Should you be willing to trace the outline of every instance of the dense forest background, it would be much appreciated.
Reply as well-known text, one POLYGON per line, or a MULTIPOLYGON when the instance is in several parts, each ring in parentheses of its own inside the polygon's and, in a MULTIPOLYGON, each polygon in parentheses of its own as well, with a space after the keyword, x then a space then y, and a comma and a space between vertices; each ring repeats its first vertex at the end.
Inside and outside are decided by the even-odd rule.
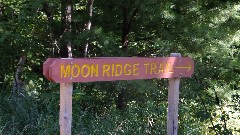
MULTIPOLYGON (((113 57, 131 56, 146 57, 160 57, 169 56, 170 53, 177 52, 193 58, 195 62, 195 73, 191 78, 181 79, 179 111, 179 134, 199 135, 212 134, 223 135, 240 134, 240 2, 235 0, 125 0, 7 0, 0 0, 0 112, 0 134, 8 135, 31 134, 59 134, 58 122, 59 106, 59 85, 48 81, 42 74, 42 64, 47 58, 54 57, 113 57)), ((167 92, 168 80, 164 79, 121 81, 86 83, 74 83, 73 100, 73 121, 72 134, 166 134, 167 92)))

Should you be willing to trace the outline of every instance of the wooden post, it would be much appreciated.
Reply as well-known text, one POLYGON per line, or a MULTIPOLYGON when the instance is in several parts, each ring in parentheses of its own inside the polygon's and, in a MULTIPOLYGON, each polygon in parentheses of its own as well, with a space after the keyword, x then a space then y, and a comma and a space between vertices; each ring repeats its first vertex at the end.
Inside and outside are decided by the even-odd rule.
MULTIPOLYGON (((167 122, 167 135, 177 135, 178 127, 178 110, 179 96, 179 92, 180 78, 171 78, 169 79, 168 96, 168 105, 167 122)), ((181 57, 181 54, 179 53, 171 53, 170 56, 173 57, 181 57)))
POLYGON ((60 110, 59 119, 60 131, 60 135, 71 135, 71 131, 72 117, 72 100, 73 84, 71 83, 60 83, 60 110))
MULTIPOLYGON (((171 57, 149 58, 108 58, 104 58, 64 59, 59 59, 55 58, 46 60, 43 65, 43 73, 46 78, 53 82, 60 83, 60 113, 59 115, 60 135, 71 135, 72 111, 72 102, 73 82, 86 82, 103 81, 126 80, 142 79, 161 78, 169 78, 168 99, 167 129, 167 135, 177 135, 178 125, 178 113, 179 93, 180 77, 191 77, 194 71, 194 61, 189 57, 181 57, 181 54, 177 53, 171 53, 171 57), (161 69, 159 72, 169 70, 169 72, 165 72, 161 74, 153 74, 147 69, 154 68, 149 66, 149 63, 160 63, 158 68, 161 69), (106 73, 106 69, 103 68, 107 61, 108 65, 119 63, 119 65, 115 65, 110 71, 106 73), (125 67, 133 67, 133 70, 129 72, 125 72, 125 67), (83 70, 85 69, 89 72, 80 74, 80 69, 83 70), (172 69, 170 72, 169 68, 172 64, 172 69), (88 66, 83 65, 92 65, 92 67, 88 66), (112 76, 109 75, 111 70, 112 76), (121 71, 116 69, 121 68, 121 71)), ((108 69, 112 68, 109 65, 108 69)))

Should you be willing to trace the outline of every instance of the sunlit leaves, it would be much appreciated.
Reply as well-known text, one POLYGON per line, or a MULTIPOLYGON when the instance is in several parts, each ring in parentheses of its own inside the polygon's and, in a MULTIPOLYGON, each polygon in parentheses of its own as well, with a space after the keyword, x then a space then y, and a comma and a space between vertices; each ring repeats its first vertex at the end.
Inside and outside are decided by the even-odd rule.
MULTIPOLYGON (((37 128, 44 130, 43 134, 57 130, 56 122, 48 122, 54 119, 57 112, 58 102, 57 95, 52 97, 50 93, 58 91, 58 85, 49 83, 42 77, 41 65, 47 57, 58 57, 59 43, 63 44, 72 41, 74 57, 81 57, 84 45, 89 41, 89 57, 102 56, 118 57, 123 56, 161 57, 166 56, 173 52, 180 52, 184 56, 191 56, 195 62, 195 72, 193 78, 181 79, 181 88, 179 114, 179 132, 183 134, 198 134, 202 133, 221 134, 227 134, 236 133, 239 121, 239 115, 240 61, 240 2, 220 0, 187 0, 183 1, 171 0, 144 0, 140 1, 134 0, 120 0, 116 1, 104 0, 94 1, 94 6, 91 30, 87 31, 86 27, 89 17, 85 0, 73 0, 72 33, 68 32, 62 34, 61 9, 61 1, 53 0, 47 1, 47 7, 44 0, 33 1, 19 0, 2 0, 0 10, 0 50, 1 58, 0 84, 2 91, 11 91, 11 85, 14 79, 14 74, 19 58, 23 55, 27 56, 27 60, 24 73, 22 77, 26 83, 26 89, 30 96, 43 97, 38 99, 40 103, 36 105, 43 114, 32 113, 39 117, 37 128), (126 9, 128 12, 126 16, 129 27, 128 40, 129 44, 127 51, 123 51, 121 42, 123 25, 123 13, 126 9)), ((74 133, 78 133, 123 134, 165 134, 167 94, 167 81, 157 79, 153 80, 123 81, 102 83, 76 84, 73 99, 74 105, 74 123, 74 133), (115 109, 117 95, 124 87, 127 94, 125 101, 127 106, 125 112, 119 112, 115 109)), ((9 124, 9 117, 12 117, 13 125, 22 126, 16 120, 15 116, 6 115, 4 119, 9 124)), ((20 117, 22 123, 26 123, 23 119, 28 117, 20 117)), ((4 124, 0 132, 6 128, 4 124)), ((1 118, 0 127, 2 122, 1 118)))

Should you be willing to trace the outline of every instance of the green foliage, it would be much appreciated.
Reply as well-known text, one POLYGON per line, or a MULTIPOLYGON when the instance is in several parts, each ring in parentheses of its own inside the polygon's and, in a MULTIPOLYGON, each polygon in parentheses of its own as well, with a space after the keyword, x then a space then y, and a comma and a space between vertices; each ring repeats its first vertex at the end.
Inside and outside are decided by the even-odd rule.
POLYGON ((54 99, 54 96, 50 97, 50 96, 44 99, 42 98, 36 99, 29 97, 5 97, 1 96, 1 102, 0 115, 1 119, 0 126, 1 127, 0 134, 4 134, 8 135, 19 134, 19 135, 24 134, 53 134, 60 130, 59 129, 58 125, 57 127, 58 121, 57 113, 58 107, 54 108, 57 104, 54 99), (52 100, 53 102, 48 102, 52 100))
MULTIPOLYGON (((0 96, 0 134, 57 134, 59 130, 58 122, 59 106, 59 86, 46 80, 42 74, 42 63, 49 57, 60 57, 59 50, 67 43, 72 42, 73 57, 82 57, 86 43, 89 43, 88 57, 153 56, 161 57, 166 56, 173 52, 178 52, 185 56, 191 56, 195 62, 195 72, 192 78, 181 79, 181 84, 179 110, 179 134, 220 134, 227 135, 240 133, 239 117, 240 109, 240 37, 240 5, 239 1, 211 0, 180 1, 172 0, 145 0, 139 1, 135 0, 117 1, 104 0, 94 1, 93 8, 93 17, 90 19, 86 1, 72 1, 72 22, 71 32, 64 32, 64 23, 61 2, 54 0, 45 1, 41 0, 36 1, 16 0, 2 0, 0 4, 0 96), (23 64, 24 69, 20 77, 24 82, 25 95, 19 95, 13 92, 13 83, 19 60, 23 56, 27 56, 27 61, 23 64), (127 51, 122 49, 123 27, 129 27, 127 51), (86 25, 90 20, 92 24, 91 30, 86 30, 86 25)), ((143 80, 85 83, 75 83, 73 97, 73 134, 166 134, 167 91, 168 81, 160 79, 143 80), (124 101, 126 105, 124 110, 116 109, 119 92, 125 89, 124 101)))

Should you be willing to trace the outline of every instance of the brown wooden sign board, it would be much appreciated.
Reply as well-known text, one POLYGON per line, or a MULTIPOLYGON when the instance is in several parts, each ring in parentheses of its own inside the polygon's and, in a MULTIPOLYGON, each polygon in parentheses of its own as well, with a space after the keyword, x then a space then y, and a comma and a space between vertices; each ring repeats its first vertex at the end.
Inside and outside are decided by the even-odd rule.
POLYGON ((86 58, 70 59, 49 58, 44 62, 43 67, 43 75, 49 80, 60 84, 60 110, 59 119, 60 131, 60 135, 71 135, 72 109, 72 93, 73 87, 72 82, 86 82, 103 81, 126 80, 140 79, 163 78, 169 78, 168 99, 167 129, 167 135, 177 135, 178 123, 178 111, 179 93, 180 77, 189 77, 193 74, 194 70, 194 64, 193 60, 189 57, 181 57, 181 54, 177 53, 171 53, 171 57, 142 58, 136 57, 117 57, 115 58, 111 57, 106 58, 102 57, 98 58, 86 58))
POLYGON ((49 76, 49 67, 51 63, 52 65, 52 62, 56 59, 54 58, 49 58, 44 62, 43 67, 43 74, 48 80, 53 81, 49 76))
POLYGON ((162 78, 190 77, 193 73, 194 69, 194 64, 193 60, 189 57, 156 57, 152 58, 130 57, 112 57, 104 58, 83 58, 69 59, 49 58, 44 62, 43 67, 43 73, 46 78, 51 81, 58 83, 84 82, 104 81, 125 80, 143 79, 162 78))

